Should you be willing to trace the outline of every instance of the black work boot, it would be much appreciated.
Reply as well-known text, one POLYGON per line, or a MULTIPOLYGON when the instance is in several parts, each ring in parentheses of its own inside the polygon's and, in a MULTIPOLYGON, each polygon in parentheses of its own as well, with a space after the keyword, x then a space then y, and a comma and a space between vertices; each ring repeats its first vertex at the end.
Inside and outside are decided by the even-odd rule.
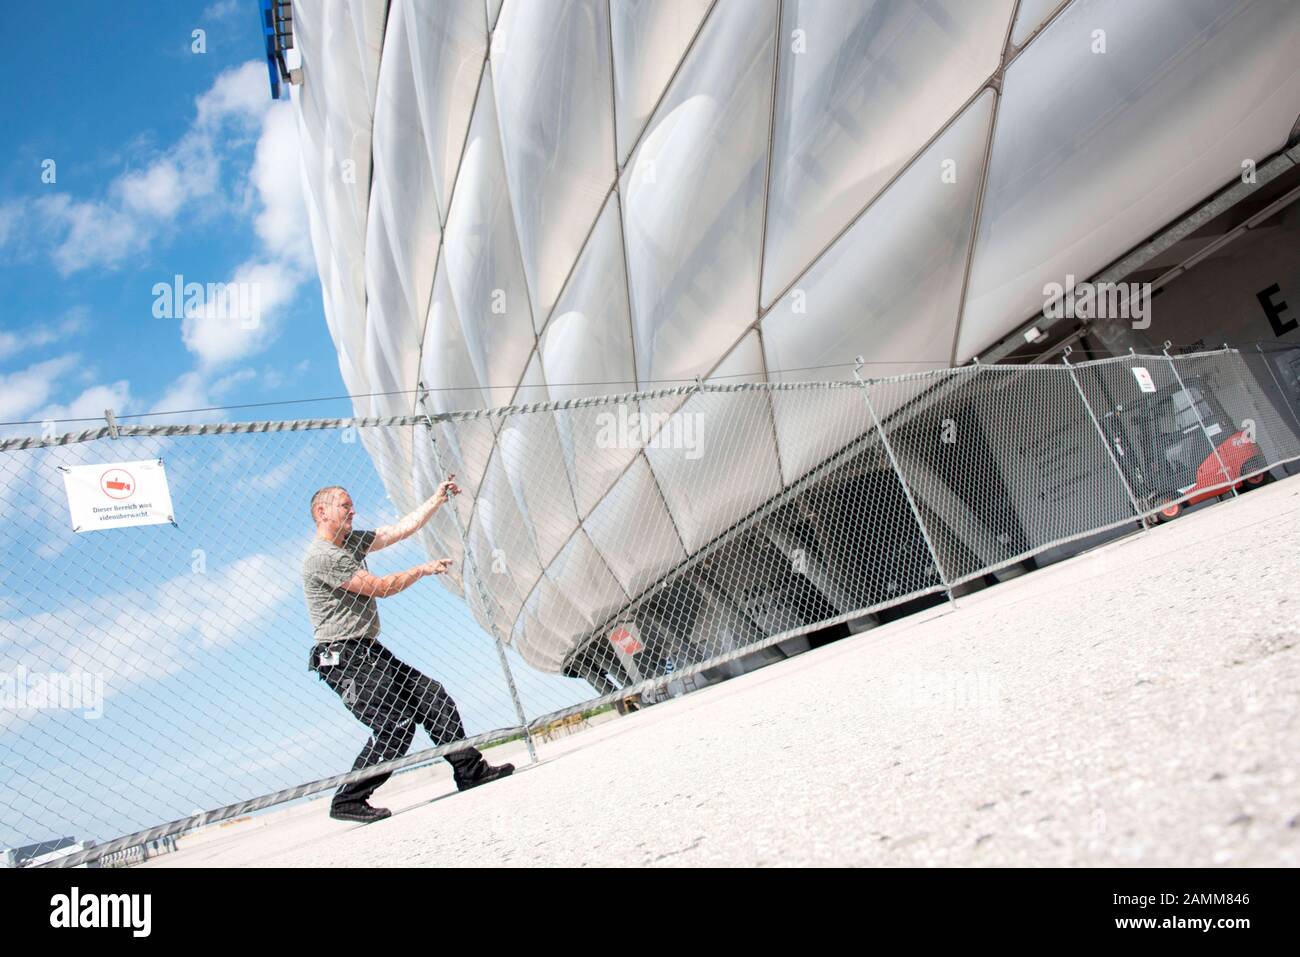
POLYGON ((513 764, 506 763, 499 766, 492 766, 483 761, 469 774, 462 777, 458 771, 453 777, 459 791, 464 791, 510 775, 516 770, 513 764))
POLYGON ((362 823, 370 823, 391 817, 391 811, 387 809, 374 807, 365 802, 331 805, 330 817, 338 820, 362 823))

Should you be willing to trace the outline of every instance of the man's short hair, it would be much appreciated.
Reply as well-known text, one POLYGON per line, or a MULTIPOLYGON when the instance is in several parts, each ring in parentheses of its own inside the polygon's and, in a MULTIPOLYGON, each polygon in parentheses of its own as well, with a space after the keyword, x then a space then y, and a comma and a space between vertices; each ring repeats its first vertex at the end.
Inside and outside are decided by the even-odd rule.
POLYGON ((331 493, 336 492, 341 492, 346 494, 346 489, 340 486, 327 486, 316 491, 312 497, 310 508, 313 524, 317 521, 315 510, 318 504, 324 504, 331 493))

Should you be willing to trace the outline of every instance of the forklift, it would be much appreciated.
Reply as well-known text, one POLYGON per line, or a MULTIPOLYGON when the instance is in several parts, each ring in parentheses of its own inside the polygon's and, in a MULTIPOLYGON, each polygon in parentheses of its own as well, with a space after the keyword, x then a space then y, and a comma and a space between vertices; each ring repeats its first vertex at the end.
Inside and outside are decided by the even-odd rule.
POLYGON ((1173 383, 1143 394, 1131 402, 1117 405, 1104 416, 1103 426, 1134 495, 1143 509, 1156 511, 1145 520, 1150 526, 1178 518, 1186 508, 1211 498, 1232 494, 1230 490, 1259 487, 1271 479, 1264 456, 1248 432, 1233 421, 1203 378, 1186 377, 1182 386, 1173 383))

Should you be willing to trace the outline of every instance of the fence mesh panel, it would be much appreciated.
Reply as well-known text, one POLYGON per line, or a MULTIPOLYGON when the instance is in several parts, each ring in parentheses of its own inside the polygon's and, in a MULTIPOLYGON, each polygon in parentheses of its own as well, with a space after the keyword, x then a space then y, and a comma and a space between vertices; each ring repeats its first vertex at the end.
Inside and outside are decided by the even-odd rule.
POLYGON ((1213 404, 1218 403, 1226 415, 1226 424, 1206 419, 1205 428, 1216 442, 1222 443, 1224 437, 1213 428, 1218 423, 1225 429, 1234 428, 1242 432, 1238 444, 1230 442, 1221 455, 1231 470, 1234 464, 1240 463, 1239 473, 1248 474, 1267 467, 1271 463, 1291 461, 1300 456, 1300 441, 1295 430, 1294 410, 1278 407, 1252 375, 1245 358, 1236 351, 1207 356, 1191 355, 1180 357, 1175 365, 1190 390, 1193 382, 1201 382, 1212 416, 1216 411, 1213 404))
POLYGON ((891 417, 887 431, 908 485, 912 488, 949 584, 961 583, 1053 544, 1134 518, 1134 511, 1069 372, 1059 366, 973 367, 956 373, 876 383, 870 389, 891 417))
MULTIPOLYGON (((1269 343, 1267 349, 1263 343, 1256 343, 1253 349, 1239 353, 1241 360, 1246 363, 1264 397, 1268 399, 1282 421, 1283 426, 1294 434, 1300 434, 1300 347, 1285 345, 1281 343, 1269 343)), ((1249 389, 1246 394, 1259 401, 1249 389)))
POLYGON ((353 801, 373 776, 450 755, 457 783, 470 783, 487 766, 468 748, 525 735, 524 742, 486 750, 489 761, 521 760, 568 716, 600 706, 645 704, 864 626, 891 607, 944 593, 1047 549, 1214 496, 1300 457, 1300 420, 1284 400, 1286 366, 1227 350, 1190 356, 1136 356, 1072 365, 972 367, 862 382, 715 385, 460 413, 437 412, 387 420, 136 427, 0 445, 0 555, 5 565, 0 600, 0 843, 15 846, 71 835, 108 842, 65 859, 132 858, 134 845, 336 786, 353 801), (160 460, 166 469, 175 523, 74 531, 63 481, 70 468, 160 460), (346 534, 342 520, 379 533, 378 547, 346 534), (327 597, 312 617, 303 570, 327 597), (441 483, 452 477, 461 492, 433 509, 441 483), (329 486, 323 515, 308 508, 314 492, 329 486), (377 607, 380 646, 367 644, 377 607), (427 583, 431 560, 451 562, 427 583))
MULTIPOLYGON (((390 502, 371 455, 401 458, 424 424, 232 434, 127 436, 5 452, 0 457, 0 489, 7 517, 0 534, 5 569, 0 597, 0 670, 6 707, 0 711, 0 819, 6 847, 66 834, 110 838, 345 773, 370 734, 307 665, 314 635, 304 602, 302 559, 314 532, 308 504, 317 488, 344 485, 357 505, 357 529, 393 524, 408 506, 390 502), (75 533, 70 523, 62 469, 80 465, 163 459, 177 523, 75 533)), ((381 601, 381 642, 401 660, 440 681, 457 705, 470 736, 520 725, 495 649, 458 597, 460 564, 448 576, 452 591, 419 581, 401 596, 381 601)), ((375 574, 405 569, 445 555, 459 561, 462 549, 456 533, 430 523, 422 533, 369 556, 375 574)), ((591 689, 557 676, 537 673, 533 683, 553 686, 547 700, 581 701, 591 689)), ((430 479, 420 489, 431 496, 438 485, 430 479)))
POLYGON ((1289 415, 1278 409, 1237 352, 1227 350, 1214 353, 1174 357, 1134 356, 1077 366, 1076 375, 1112 448, 1121 471, 1143 511, 1161 509, 1175 511, 1181 503, 1194 503, 1214 494, 1229 494, 1236 479, 1300 456, 1296 432, 1288 424, 1289 415))

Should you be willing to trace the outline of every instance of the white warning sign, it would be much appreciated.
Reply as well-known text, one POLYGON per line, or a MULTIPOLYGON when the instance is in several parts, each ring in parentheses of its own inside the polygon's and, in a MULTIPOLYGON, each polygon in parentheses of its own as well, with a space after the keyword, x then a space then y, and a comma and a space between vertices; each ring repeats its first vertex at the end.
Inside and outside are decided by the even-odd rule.
POLYGON ((1138 384, 1141 391, 1147 393, 1153 393, 1157 391, 1156 386, 1148 369, 1144 367, 1133 367, 1131 370, 1138 384))
POLYGON ((128 526, 171 523, 175 520, 162 459, 74 466, 62 469, 73 532, 83 532, 128 526))

